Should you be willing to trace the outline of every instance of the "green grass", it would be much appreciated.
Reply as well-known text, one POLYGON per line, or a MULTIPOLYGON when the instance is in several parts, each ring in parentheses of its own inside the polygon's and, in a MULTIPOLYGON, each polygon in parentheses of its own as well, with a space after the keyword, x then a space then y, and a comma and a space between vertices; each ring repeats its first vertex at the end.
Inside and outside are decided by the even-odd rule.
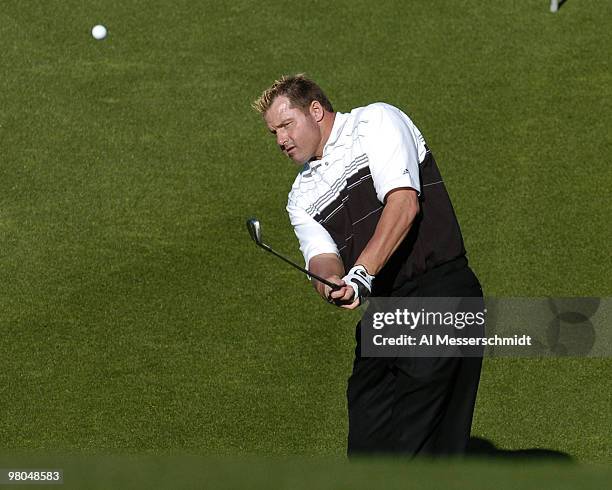
MULTIPOLYGON (((438 159, 462 227, 471 262, 489 296, 611 296, 610 134, 612 3, 603 1, 569 0, 557 14, 549 14, 547 2, 372 2, 354 1, 282 3, 274 2, 100 2, 3 0, 0 15, 2 87, 0 94, 0 329, 0 452, 28 450, 161 455, 172 451, 208 455, 344 455, 346 434, 345 385, 352 361, 354 317, 332 309, 315 297, 306 280, 252 246, 243 223, 251 214, 260 217, 267 241, 301 261, 283 206, 296 169, 285 161, 249 104, 279 74, 305 71, 320 82, 340 112, 381 99, 405 109, 422 130, 438 159), (95 23, 107 24, 109 38, 95 42, 88 33, 95 23)), ((610 359, 495 360, 485 362, 473 433, 504 449, 542 448, 565 453, 581 463, 611 463, 610 359)))

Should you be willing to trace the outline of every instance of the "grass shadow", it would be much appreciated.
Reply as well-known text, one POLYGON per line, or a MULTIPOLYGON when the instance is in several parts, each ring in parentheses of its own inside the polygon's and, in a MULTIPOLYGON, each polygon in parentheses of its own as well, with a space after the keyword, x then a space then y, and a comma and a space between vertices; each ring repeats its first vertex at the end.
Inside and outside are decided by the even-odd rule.
POLYGON ((482 438, 472 437, 468 443, 467 456, 474 457, 493 458, 503 460, 516 460, 521 459, 528 460, 548 460, 571 463, 575 461, 572 456, 566 453, 549 449, 536 448, 513 450, 506 450, 498 448, 490 441, 482 438))

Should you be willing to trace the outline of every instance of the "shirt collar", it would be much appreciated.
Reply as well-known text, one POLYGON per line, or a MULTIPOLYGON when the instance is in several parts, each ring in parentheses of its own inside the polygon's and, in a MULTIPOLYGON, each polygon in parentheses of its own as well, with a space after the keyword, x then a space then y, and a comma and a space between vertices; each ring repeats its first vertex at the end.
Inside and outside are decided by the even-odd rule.
POLYGON ((343 127, 346 120, 349 114, 339 113, 341 112, 336 112, 334 121, 332 129, 329 137, 323 149, 323 158, 329 150, 329 148, 335 145, 342 132, 343 127))
POLYGON ((336 112, 335 115, 334 121, 330 135, 323 149, 322 156, 321 160, 312 160, 304 164, 303 171, 306 172, 315 169, 321 165, 323 159, 326 155, 330 148, 335 145, 342 132, 343 127, 346 120, 349 115, 344 113, 336 112))

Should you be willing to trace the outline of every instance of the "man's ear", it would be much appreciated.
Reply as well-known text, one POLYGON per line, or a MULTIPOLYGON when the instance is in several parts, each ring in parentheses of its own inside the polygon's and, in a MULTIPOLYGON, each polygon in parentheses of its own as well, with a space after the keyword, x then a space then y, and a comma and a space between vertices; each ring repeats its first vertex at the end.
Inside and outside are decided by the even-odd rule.
POLYGON ((310 113, 314 118, 317 123, 321 122, 324 116, 324 109, 321 104, 320 102, 315 100, 311 102, 310 109, 310 113))

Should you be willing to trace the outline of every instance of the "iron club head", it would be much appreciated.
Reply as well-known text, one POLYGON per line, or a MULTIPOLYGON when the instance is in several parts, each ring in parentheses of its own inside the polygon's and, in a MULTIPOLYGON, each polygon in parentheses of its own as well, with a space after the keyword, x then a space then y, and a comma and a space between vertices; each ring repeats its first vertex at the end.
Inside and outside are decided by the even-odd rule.
POLYGON ((255 218, 251 218, 246 221, 247 228, 251 237, 255 242, 256 244, 261 245, 262 241, 261 240, 261 228, 259 220, 255 218))

